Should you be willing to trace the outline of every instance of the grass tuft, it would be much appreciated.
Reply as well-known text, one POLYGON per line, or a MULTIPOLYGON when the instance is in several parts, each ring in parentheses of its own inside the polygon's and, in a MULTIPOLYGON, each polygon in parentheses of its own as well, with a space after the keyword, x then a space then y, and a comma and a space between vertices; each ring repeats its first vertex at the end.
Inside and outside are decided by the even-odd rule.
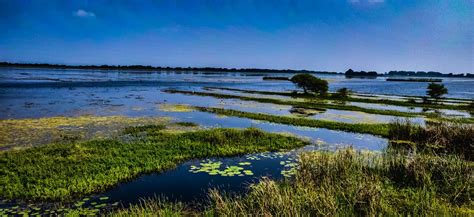
POLYGON ((388 131, 389 138, 393 140, 404 140, 413 142, 419 150, 430 150, 438 153, 443 152, 447 154, 457 154, 468 160, 474 160, 474 125, 468 124, 449 122, 443 122, 429 123, 424 127, 414 124, 407 120, 398 120, 389 124, 388 131))

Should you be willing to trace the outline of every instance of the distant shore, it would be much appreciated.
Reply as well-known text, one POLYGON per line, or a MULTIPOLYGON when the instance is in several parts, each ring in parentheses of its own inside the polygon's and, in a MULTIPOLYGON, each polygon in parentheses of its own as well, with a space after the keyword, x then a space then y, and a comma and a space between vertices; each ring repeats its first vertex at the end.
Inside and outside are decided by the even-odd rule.
MULTIPOLYGON (((171 71, 194 72, 200 71, 213 73, 226 72, 253 73, 308 73, 317 74, 340 75, 346 75, 348 74, 343 72, 325 71, 305 70, 283 69, 272 69, 250 68, 231 68, 209 67, 168 67, 144 65, 71 65, 57 64, 35 63, 20 63, 0 62, 0 68, 6 68, 10 67, 15 68, 38 68, 61 69, 76 69, 99 70, 119 70, 117 71, 126 70, 149 71, 171 71)), ((455 74, 451 73, 447 74, 443 74, 438 72, 408 71, 390 71, 382 74, 373 71, 373 74, 370 75, 371 78, 382 77, 447 77, 470 78, 474 78, 474 74, 469 73, 463 74, 455 74)), ((357 73, 362 73, 365 71, 361 71, 350 75, 349 78, 368 77, 364 74, 362 76, 357 73)))

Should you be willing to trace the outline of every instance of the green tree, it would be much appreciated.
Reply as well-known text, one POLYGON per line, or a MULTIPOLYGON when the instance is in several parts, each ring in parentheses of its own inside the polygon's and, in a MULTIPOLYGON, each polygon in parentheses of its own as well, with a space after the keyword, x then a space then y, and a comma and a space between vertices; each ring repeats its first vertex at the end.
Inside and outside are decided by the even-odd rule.
POLYGON ((323 95, 327 93, 328 89, 328 82, 325 80, 316 77, 310 74, 297 74, 290 79, 298 88, 302 88, 305 94, 306 93, 310 92, 317 93, 323 95))
POLYGON ((340 88, 340 90, 339 88, 333 96, 336 98, 342 99, 346 99, 347 98, 351 91, 347 88, 340 88))
POLYGON ((438 99, 443 95, 448 93, 448 89, 442 84, 430 83, 427 88, 427 94, 431 97, 437 100, 438 99))

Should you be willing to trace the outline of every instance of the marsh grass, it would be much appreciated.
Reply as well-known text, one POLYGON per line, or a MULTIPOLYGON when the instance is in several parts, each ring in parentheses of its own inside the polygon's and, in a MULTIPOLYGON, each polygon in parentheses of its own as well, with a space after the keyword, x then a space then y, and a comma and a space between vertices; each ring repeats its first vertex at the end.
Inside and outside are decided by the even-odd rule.
POLYGON ((216 129, 174 134, 162 132, 163 126, 148 126, 130 128, 125 131, 133 137, 138 135, 139 139, 123 142, 119 140, 109 139, 70 143, 54 144, 16 151, 11 151, 0 153, 0 197, 4 199, 51 200, 66 200, 105 190, 123 181, 128 180, 144 173, 158 172, 173 168, 179 163, 187 160, 211 157, 220 157, 293 148, 309 144, 297 138, 268 133, 255 129, 238 130, 234 129, 216 129))
MULTIPOLYGON (((443 157, 423 154, 407 155, 391 149, 381 154, 367 152, 357 152, 352 149, 344 149, 334 153, 324 152, 313 152, 305 153, 300 157, 295 179, 291 180, 276 181, 266 178, 250 187, 248 194, 237 196, 215 190, 211 190, 209 194, 209 205, 205 207, 203 211, 193 211, 187 215, 212 216, 364 216, 432 216, 459 215, 468 216, 473 214, 471 195, 473 180, 473 163, 465 161, 455 156, 443 157)), ((151 200, 134 211, 130 210, 121 211, 129 214, 142 213, 160 213, 162 201, 155 201, 151 200)), ((175 213, 182 213, 185 208, 180 207, 175 213)))
POLYGON ((276 123, 299 126, 323 128, 359 133, 368 133, 370 134, 384 136, 384 137, 388 136, 388 124, 376 124, 354 123, 347 123, 324 120, 301 118, 291 117, 285 116, 271 115, 259 113, 255 113, 239 111, 227 109, 208 107, 194 107, 200 111, 212 113, 220 115, 233 116, 265 121, 276 123))
POLYGON ((391 122, 388 127, 388 134, 390 139, 395 140, 401 140, 410 141, 415 144, 418 150, 426 150, 433 151, 438 153, 455 154, 472 161, 474 158, 474 125, 461 123, 449 122, 427 122, 425 127, 420 126, 412 123, 408 120, 396 120, 398 121, 391 122))
POLYGON ((407 112, 403 112, 391 110, 383 110, 364 108, 356 106, 341 104, 330 104, 321 99, 313 98, 310 100, 304 101, 286 100, 270 98, 266 98, 234 95, 217 93, 203 92, 191 91, 177 90, 167 90, 164 92, 171 93, 176 93, 193 95, 202 96, 209 96, 217 98, 232 99, 237 99, 247 101, 253 101, 263 103, 269 103, 281 105, 288 105, 302 108, 319 110, 324 109, 331 109, 344 110, 364 112, 366 113, 373 114, 388 115, 406 117, 415 117, 422 114, 413 113, 407 112))
MULTIPOLYGON (((461 104, 457 105, 443 104, 434 104, 429 101, 416 102, 415 99, 411 98, 405 101, 394 100, 386 99, 366 98, 350 97, 350 94, 349 97, 342 99, 345 101, 355 102, 370 103, 382 104, 399 106, 416 107, 430 108, 439 109, 448 109, 474 111, 474 102, 470 101, 468 105, 461 104)), ((213 87, 207 89, 218 89, 225 90, 234 91, 253 94, 272 95, 285 96, 297 98, 310 98, 314 99, 315 98, 333 100, 341 100, 337 93, 332 93, 327 95, 323 97, 305 93, 289 92, 260 91, 254 90, 247 90, 232 88, 222 88, 213 87)), ((445 100, 450 98, 444 98, 445 100)), ((465 100, 464 98, 460 100, 465 100)))

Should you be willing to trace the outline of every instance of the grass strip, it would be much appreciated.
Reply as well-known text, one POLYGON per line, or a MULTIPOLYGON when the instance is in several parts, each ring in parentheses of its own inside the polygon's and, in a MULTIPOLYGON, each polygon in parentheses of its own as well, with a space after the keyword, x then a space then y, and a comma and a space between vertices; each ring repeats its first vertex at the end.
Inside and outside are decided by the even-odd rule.
POLYGON ((373 114, 387 115, 403 117, 415 117, 420 114, 416 113, 404 112, 389 110, 381 110, 364 108, 355 106, 338 104, 329 104, 322 102, 318 102, 314 101, 310 102, 302 102, 296 101, 275 99, 244 96, 233 95, 227 94, 214 93, 204 92, 188 91, 180 90, 165 90, 165 92, 170 93, 176 93, 192 95, 203 96, 208 96, 217 98, 232 99, 238 99, 246 101, 252 101, 264 103, 270 103, 282 105, 287 105, 309 109, 318 109, 316 110, 325 109, 334 109, 341 110, 358 111, 373 114))
MULTIPOLYGON (((315 98, 323 100, 342 100, 352 102, 370 103, 392 105, 398 106, 413 107, 417 107, 437 109, 450 109, 457 110, 474 111, 474 108, 468 105, 458 105, 426 103, 421 102, 405 101, 401 101, 386 99, 356 98, 358 97, 348 97, 344 99, 340 99, 332 97, 332 93, 325 97, 317 96, 310 94, 306 94, 287 92, 266 91, 248 90, 233 88, 209 87, 209 89, 216 89, 234 91, 253 94, 272 95, 292 97, 302 98, 309 99, 315 99, 315 98)), ((474 103, 474 101, 470 100, 462 99, 468 103, 474 103)), ((416 114, 415 112, 411 114, 416 114)), ((421 112, 417 114, 422 114, 421 112)))
POLYGON ((127 139, 131 136, 137 138, 128 142, 110 139, 62 144, 53 144, 21 150, 14 150, 0 153, 0 198, 5 199, 47 200, 62 201, 94 193, 103 191, 123 181, 131 179, 143 173, 158 172, 173 168, 178 164, 187 160, 211 157, 220 157, 267 151, 275 151, 303 146, 309 143, 294 137, 268 133, 255 129, 214 129, 176 134, 160 132, 164 127, 150 125, 127 129, 127 139))
POLYGON ((330 121, 313 119, 300 118, 272 115, 239 111, 227 109, 207 107, 194 107, 199 111, 212 113, 222 115, 233 116, 252 119, 265 121, 289 125, 312 127, 321 128, 351 132, 360 133, 365 133, 387 137, 388 135, 388 124, 375 124, 353 123, 347 123, 330 121))

